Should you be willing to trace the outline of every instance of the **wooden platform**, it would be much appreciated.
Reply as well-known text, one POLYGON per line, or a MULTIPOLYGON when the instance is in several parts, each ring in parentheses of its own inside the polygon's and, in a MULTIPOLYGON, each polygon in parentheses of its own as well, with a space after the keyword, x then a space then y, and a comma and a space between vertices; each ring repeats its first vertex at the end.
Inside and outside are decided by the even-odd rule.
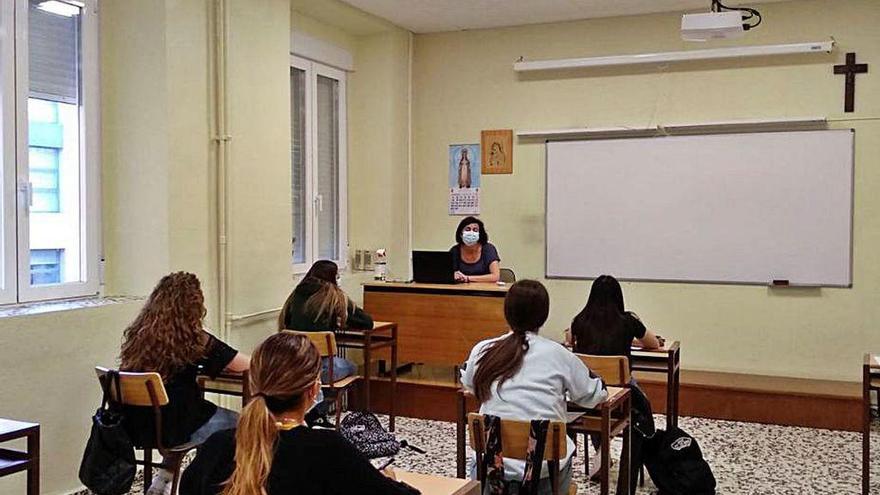
MULTIPOLYGON (((856 432, 861 430, 861 383, 683 370, 680 397, 680 415, 791 426, 799 426, 856 432)), ((417 369, 415 374, 399 378, 396 412, 401 416, 448 421, 455 421, 455 386, 452 370, 417 369)), ((665 410, 666 390, 664 380, 656 375, 640 376, 636 372, 636 378, 650 399, 655 413, 661 413, 665 410)), ((387 380, 380 378, 375 381, 372 389, 374 409, 380 412, 387 410, 388 392, 387 380)))

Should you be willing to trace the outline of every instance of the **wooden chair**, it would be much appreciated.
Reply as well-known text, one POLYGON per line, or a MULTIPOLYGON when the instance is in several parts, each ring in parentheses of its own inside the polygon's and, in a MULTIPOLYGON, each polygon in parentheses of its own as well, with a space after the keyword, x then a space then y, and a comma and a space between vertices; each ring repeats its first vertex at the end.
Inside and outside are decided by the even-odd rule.
POLYGON ((515 273, 512 269, 506 268, 500 268, 500 281, 506 283, 515 283, 517 279, 515 273))
MULTIPOLYGON (((127 372, 119 372, 119 391, 113 383, 109 388, 111 400, 129 406, 151 407, 154 415, 155 445, 135 447, 143 451, 143 459, 134 461, 144 467, 144 494, 148 490, 152 481, 152 466, 162 467, 172 472, 172 494, 176 494, 179 481, 179 474, 182 462, 186 454, 191 450, 197 447, 197 444, 188 442, 177 446, 165 446, 162 438, 163 428, 161 407, 168 404, 169 400, 161 377, 158 373, 152 372, 143 373, 127 372), (154 464, 152 458, 152 452, 154 447, 164 459, 164 463, 154 464)), ((103 385, 104 380, 109 378, 109 369, 97 366, 95 369, 99 382, 103 385)))
MULTIPOLYGON (((566 426, 563 422, 551 421, 547 434, 544 455, 544 459, 548 464, 551 486, 553 495, 560 495, 559 488, 559 473, 560 461, 565 459, 567 453, 566 434, 566 426)), ((501 419, 501 439, 504 457, 509 459, 526 460, 529 442, 530 426, 530 421, 508 420, 501 419)), ((486 450, 487 435, 482 414, 477 413, 468 413, 468 426, 471 446, 476 453, 477 479, 483 484, 486 475, 483 460, 486 450)), ((575 482, 571 484, 567 495, 576 495, 577 490, 575 482)))
POLYGON ((334 393, 335 415, 335 425, 338 430, 341 416, 343 394, 347 394, 352 385, 360 379, 360 376, 354 375, 336 380, 334 373, 334 361, 332 358, 337 355, 337 349, 336 340, 334 332, 329 331, 317 332, 308 332, 292 330, 285 330, 283 331, 303 336, 312 341, 322 358, 329 358, 328 383, 321 384, 323 388, 334 393))
MULTIPOLYGON (((576 354, 592 372, 601 378, 607 386, 611 386, 629 388, 631 379, 631 373, 627 356, 604 356, 596 355, 576 354)), ((587 443, 587 432, 582 432, 584 439, 584 453, 585 475, 589 477, 589 449, 587 443)), ((642 486, 644 482, 644 467, 639 472, 639 482, 642 486)))

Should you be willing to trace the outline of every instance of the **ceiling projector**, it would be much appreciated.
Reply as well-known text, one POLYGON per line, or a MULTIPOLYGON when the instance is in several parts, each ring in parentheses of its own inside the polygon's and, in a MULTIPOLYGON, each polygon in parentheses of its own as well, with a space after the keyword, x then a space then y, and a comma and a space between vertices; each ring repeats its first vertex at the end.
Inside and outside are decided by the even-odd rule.
POLYGON ((728 7, 719 0, 712 0, 709 13, 687 14, 683 15, 681 25, 681 37, 687 41, 705 41, 719 39, 730 39, 742 37, 747 31, 760 25, 762 19, 760 14, 757 10, 746 7, 728 7))
POLYGON ((687 41, 703 41, 717 39, 729 39, 742 37, 745 33, 742 13, 738 11, 726 11, 683 15, 681 25, 681 34, 683 39, 687 41))

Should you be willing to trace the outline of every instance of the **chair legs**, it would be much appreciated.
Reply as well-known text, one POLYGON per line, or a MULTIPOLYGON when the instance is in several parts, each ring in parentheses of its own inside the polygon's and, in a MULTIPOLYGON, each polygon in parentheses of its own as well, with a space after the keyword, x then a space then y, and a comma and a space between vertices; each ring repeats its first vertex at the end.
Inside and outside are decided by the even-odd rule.
POLYGON ((336 392, 335 400, 334 404, 335 404, 335 427, 338 431, 340 425, 342 405, 342 394, 340 390, 336 392))
POLYGON ((185 452, 177 453, 168 453, 164 454, 162 463, 157 464, 153 462, 153 448, 145 448, 143 451, 143 466, 144 464, 143 474, 144 478, 143 487, 144 494, 146 494, 152 484, 153 474, 153 468, 156 467, 168 470, 172 475, 172 495, 176 495, 179 484, 179 478, 181 466, 186 454, 185 452))
POLYGON ((181 466, 185 455, 184 453, 170 455, 165 458, 166 466, 164 467, 172 473, 172 486, 171 495, 177 495, 177 492, 179 483, 181 466))
POLYGON ((144 465, 143 474, 144 478, 143 485, 145 494, 150 487, 152 482, 152 470, 153 466, 152 459, 152 449, 146 447, 143 451, 144 465))

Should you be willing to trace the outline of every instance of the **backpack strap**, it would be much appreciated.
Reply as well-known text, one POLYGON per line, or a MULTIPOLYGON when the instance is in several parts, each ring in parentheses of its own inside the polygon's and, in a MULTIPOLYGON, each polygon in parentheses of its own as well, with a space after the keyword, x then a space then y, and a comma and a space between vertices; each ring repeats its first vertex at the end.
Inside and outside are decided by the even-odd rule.
POLYGON ((523 478, 520 490, 520 495, 537 495, 541 477, 547 434, 550 422, 549 420, 532 420, 530 423, 529 444, 523 478))
POLYGON ((501 421, 499 417, 487 414, 483 417, 486 430, 486 442, 485 453, 482 458, 483 466, 485 486, 488 489, 482 493, 489 495, 504 495, 506 490, 505 486, 503 456, 503 449, 501 435, 501 421))

